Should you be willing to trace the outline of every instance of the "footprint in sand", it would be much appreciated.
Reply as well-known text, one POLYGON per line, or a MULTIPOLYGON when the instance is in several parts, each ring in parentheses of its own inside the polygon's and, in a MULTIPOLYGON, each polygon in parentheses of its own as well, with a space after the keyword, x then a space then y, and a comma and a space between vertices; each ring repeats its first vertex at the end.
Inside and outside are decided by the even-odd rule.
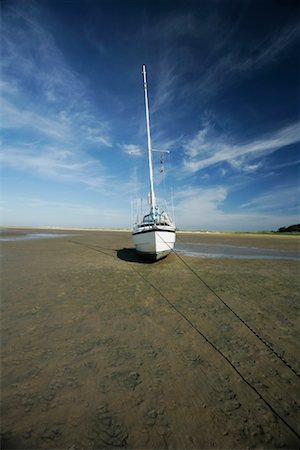
POLYGON ((122 447, 126 446, 127 442, 128 434, 124 427, 118 423, 113 415, 108 409, 106 405, 102 405, 97 408, 96 418, 94 426, 90 433, 87 436, 87 438, 93 441, 93 445, 95 449, 104 448, 109 448, 122 447))

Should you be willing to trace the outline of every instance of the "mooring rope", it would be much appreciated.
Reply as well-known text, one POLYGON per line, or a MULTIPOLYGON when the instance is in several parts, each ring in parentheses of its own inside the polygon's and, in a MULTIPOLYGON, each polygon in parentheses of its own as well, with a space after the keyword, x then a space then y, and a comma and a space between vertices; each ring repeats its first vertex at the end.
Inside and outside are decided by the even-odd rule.
MULTIPOLYGON (((232 368, 249 388, 263 401, 273 414, 276 417, 297 437, 300 442, 300 435, 273 407, 253 385, 250 381, 248 381, 231 361, 198 327, 192 323, 192 321, 176 306, 167 298, 159 288, 152 283, 132 265, 129 265, 127 261, 124 262, 136 273, 163 298, 169 305, 173 309, 188 323, 190 327, 194 329, 232 368)), ((76 244, 98 252, 111 257, 116 258, 115 254, 108 253, 103 251, 99 248, 74 241, 69 240, 70 243, 76 244)), ((201 281, 206 286, 228 307, 228 306, 218 295, 214 290, 209 287, 207 283, 203 281, 195 271, 172 249, 172 250, 179 258, 201 281)), ((278 355, 271 349, 276 356, 278 355)), ((296 374, 298 376, 297 371, 296 374)))
POLYGON ((181 311, 165 296, 161 290, 147 279, 139 272, 132 266, 130 266, 145 282, 158 292, 161 297, 190 325, 191 329, 192 328, 227 362, 238 375, 257 395, 261 399, 277 418, 279 418, 298 439, 300 442, 300 436, 298 433, 273 407, 253 385, 250 381, 247 380, 237 368, 223 352, 195 325, 191 321, 185 314, 181 311))
POLYGON ((160 236, 164 243, 168 245, 170 249, 177 257, 201 282, 218 300, 222 302, 225 307, 241 322, 245 325, 248 330, 257 338, 286 366, 300 379, 300 373, 273 348, 264 338, 260 336, 258 332, 253 329, 241 316, 232 309, 232 307, 227 304, 221 297, 195 270, 179 255, 177 251, 170 247, 168 243, 160 236))

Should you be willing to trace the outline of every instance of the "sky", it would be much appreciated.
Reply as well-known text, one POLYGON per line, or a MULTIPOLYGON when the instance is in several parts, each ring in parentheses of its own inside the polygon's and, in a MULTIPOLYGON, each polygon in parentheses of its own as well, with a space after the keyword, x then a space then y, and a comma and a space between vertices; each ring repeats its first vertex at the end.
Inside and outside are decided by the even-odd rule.
POLYGON ((149 186, 144 96, 141 66, 146 63, 148 84, 152 146, 158 151, 153 153, 156 196, 162 209, 169 207, 179 229, 233 231, 276 230, 299 222, 299 144, 300 138, 299 97, 299 3, 291 0, 183 0, 1 0, 1 226, 97 227, 130 228, 138 210, 146 207, 149 186), (161 150, 167 151, 161 166, 161 150))

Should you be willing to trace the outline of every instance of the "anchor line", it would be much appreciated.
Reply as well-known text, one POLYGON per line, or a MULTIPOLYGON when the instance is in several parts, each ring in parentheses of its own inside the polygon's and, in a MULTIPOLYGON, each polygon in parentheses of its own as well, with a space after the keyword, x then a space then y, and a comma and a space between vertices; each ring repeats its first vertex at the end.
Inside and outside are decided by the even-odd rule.
POLYGON ((192 321, 171 302, 159 289, 134 268, 130 266, 144 281, 160 294, 160 295, 196 332, 226 361, 248 387, 254 391, 256 395, 260 398, 277 418, 281 420, 284 424, 298 439, 300 442, 300 436, 298 433, 273 407, 253 385, 251 382, 246 379, 229 358, 195 325, 194 325, 192 321))
MULTIPOLYGON (((276 417, 294 434, 300 442, 300 435, 275 409, 251 383, 251 382, 246 379, 234 364, 213 342, 181 311, 166 297, 160 289, 153 284, 142 274, 136 269, 130 265, 126 262, 127 265, 146 283, 154 289, 169 305, 173 309, 188 323, 191 328, 195 331, 224 359, 237 374, 248 387, 263 401, 273 414, 276 417)), ((105 252, 97 248, 84 244, 73 241, 68 241, 71 243, 77 244, 90 249, 106 255, 111 257, 115 259, 116 256, 105 252)), ((198 275, 192 268, 191 270, 198 276, 198 275)), ((189 267, 187 263, 182 260, 185 264, 189 267)), ((176 253, 172 248, 172 250, 176 255, 176 253)))
POLYGON ((160 236, 159 236, 162 241, 169 246, 171 250, 184 265, 198 278, 201 282, 219 301, 223 303, 223 304, 249 331, 267 347, 269 351, 270 351, 287 367, 300 379, 300 373, 287 361, 256 331, 237 313, 232 309, 211 286, 185 261, 174 249, 170 247, 168 243, 160 236))

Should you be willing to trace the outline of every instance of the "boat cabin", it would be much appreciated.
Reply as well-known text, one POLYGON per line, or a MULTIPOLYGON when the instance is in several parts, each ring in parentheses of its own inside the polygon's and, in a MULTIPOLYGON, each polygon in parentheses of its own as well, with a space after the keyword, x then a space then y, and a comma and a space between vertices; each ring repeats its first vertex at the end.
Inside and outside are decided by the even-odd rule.
POLYGON ((171 222, 167 213, 163 211, 162 213, 155 212, 155 214, 151 213, 144 216, 143 219, 142 224, 141 222, 140 227, 145 227, 147 226, 156 224, 157 225, 169 225, 172 223, 171 222))

